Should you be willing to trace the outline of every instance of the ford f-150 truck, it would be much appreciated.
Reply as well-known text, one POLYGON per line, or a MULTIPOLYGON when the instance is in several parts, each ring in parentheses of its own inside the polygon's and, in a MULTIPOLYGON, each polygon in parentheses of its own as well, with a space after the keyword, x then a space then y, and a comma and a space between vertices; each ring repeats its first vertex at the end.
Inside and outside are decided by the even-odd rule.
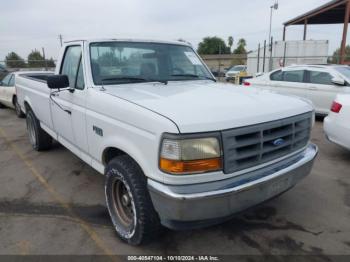
POLYGON ((311 172, 318 148, 309 142, 315 112, 311 104, 298 98, 288 97, 256 89, 235 88, 228 84, 218 83, 205 64, 189 44, 181 42, 172 42, 108 39, 104 40, 83 40, 67 42, 62 49, 55 74, 47 77, 47 81, 23 75, 18 77, 16 84, 19 104, 25 113, 30 142, 35 150, 49 150, 53 139, 59 142, 99 172, 106 175, 105 186, 106 203, 114 226, 119 236, 128 243, 136 245, 156 235, 162 225, 172 229, 196 228, 211 225, 229 219, 233 214, 270 199, 290 189, 311 172))

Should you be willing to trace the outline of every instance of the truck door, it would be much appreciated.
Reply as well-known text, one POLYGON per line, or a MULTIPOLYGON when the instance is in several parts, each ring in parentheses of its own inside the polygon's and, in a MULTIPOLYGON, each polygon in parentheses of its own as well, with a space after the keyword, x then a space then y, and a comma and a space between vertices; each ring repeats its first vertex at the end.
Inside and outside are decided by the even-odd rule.
POLYGON ((88 152, 88 147, 86 131, 86 115, 85 102, 86 100, 84 78, 84 72, 82 56, 82 47, 79 45, 74 45, 66 48, 61 67, 60 74, 68 76, 70 88, 74 89, 74 92, 66 91, 61 91, 54 96, 55 102, 52 107, 52 116, 55 129, 59 136, 59 141, 76 154, 89 163, 88 152))
MULTIPOLYGON (((52 92, 52 98, 55 102, 51 104, 51 111, 54 128, 59 136, 59 141, 71 150, 75 143, 72 124, 72 94, 68 91, 62 91, 58 92, 52 92)), ((81 59, 81 45, 76 45, 74 46, 68 46, 65 51, 62 64, 61 65, 60 74, 67 75, 69 80, 70 86, 72 88, 74 88, 75 82, 77 76, 79 64, 81 59)))

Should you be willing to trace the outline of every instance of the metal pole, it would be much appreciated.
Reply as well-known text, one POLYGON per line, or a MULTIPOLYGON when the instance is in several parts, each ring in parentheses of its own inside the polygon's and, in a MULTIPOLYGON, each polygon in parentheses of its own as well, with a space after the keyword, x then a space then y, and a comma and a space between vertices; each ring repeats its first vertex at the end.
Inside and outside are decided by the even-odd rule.
POLYGON ((307 32, 307 27, 308 21, 309 20, 305 19, 304 24, 304 31, 303 40, 305 41, 306 40, 307 32))
POLYGON ((45 71, 48 71, 47 61, 45 55, 45 51, 43 47, 42 46, 42 50, 44 61, 45 67, 45 71))
POLYGON ((270 21, 269 34, 269 38, 268 39, 272 38, 271 37, 272 27, 272 20, 273 10, 273 6, 271 6, 270 9, 270 21))
POLYGON ((286 39, 286 26, 284 26, 283 33, 283 41, 287 40, 286 39))
POLYGON ((63 44, 63 38, 61 34, 59 36, 60 44, 61 48, 63 44))
POLYGON ((345 54, 346 56, 345 50, 346 52, 346 43, 348 27, 350 12, 350 1, 348 1, 346 6, 346 10, 344 19, 344 23, 343 34, 341 47, 340 56, 340 64, 344 64, 345 60, 345 54))
POLYGON ((272 71, 272 66, 273 62, 272 64, 272 58, 273 44, 273 37, 271 37, 270 48, 270 52, 269 67, 269 71, 272 71))
POLYGON ((286 54, 287 42, 284 42, 284 52, 283 63, 283 67, 285 67, 286 63, 286 54))
POLYGON ((259 73, 260 65, 260 42, 258 45, 258 49, 257 64, 257 73, 259 73))
POLYGON ((265 73, 265 66, 266 52, 266 39, 264 42, 264 47, 263 62, 263 73, 265 73))

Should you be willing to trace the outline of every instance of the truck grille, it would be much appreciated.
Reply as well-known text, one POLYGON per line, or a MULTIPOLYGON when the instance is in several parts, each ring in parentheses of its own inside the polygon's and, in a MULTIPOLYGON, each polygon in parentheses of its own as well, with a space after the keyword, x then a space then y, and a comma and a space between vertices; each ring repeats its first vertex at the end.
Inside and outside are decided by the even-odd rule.
POLYGON ((223 131, 222 135, 224 155, 224 173, 228 174, 269 162, 287 155, 299 150, 307 145, 310 137, 312 119, 312 113, 307 113, 298 116, 261 124, 246 127, 223 131))

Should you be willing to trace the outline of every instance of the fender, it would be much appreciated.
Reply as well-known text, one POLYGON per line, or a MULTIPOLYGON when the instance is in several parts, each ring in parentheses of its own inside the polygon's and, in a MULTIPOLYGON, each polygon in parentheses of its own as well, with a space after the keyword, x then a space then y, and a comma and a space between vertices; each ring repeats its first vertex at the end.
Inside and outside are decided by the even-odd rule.
POLYGON ((122 137, 115 136, 111 136, 104 139, 98 150, 98 155, 100 156, 99 163, 105 167, 106 163, 103 163, 103 156, 107 148, 115 148, 124 152, 132 158, 141 168, 146 176, 154 179, 155 180, 159 180, 159 176, 155 176, 154 171, 154 166, 152 169, 152 162, 149 157, 146 157, 141 149, 140 145, 137 145, 130 140, 122 137))

